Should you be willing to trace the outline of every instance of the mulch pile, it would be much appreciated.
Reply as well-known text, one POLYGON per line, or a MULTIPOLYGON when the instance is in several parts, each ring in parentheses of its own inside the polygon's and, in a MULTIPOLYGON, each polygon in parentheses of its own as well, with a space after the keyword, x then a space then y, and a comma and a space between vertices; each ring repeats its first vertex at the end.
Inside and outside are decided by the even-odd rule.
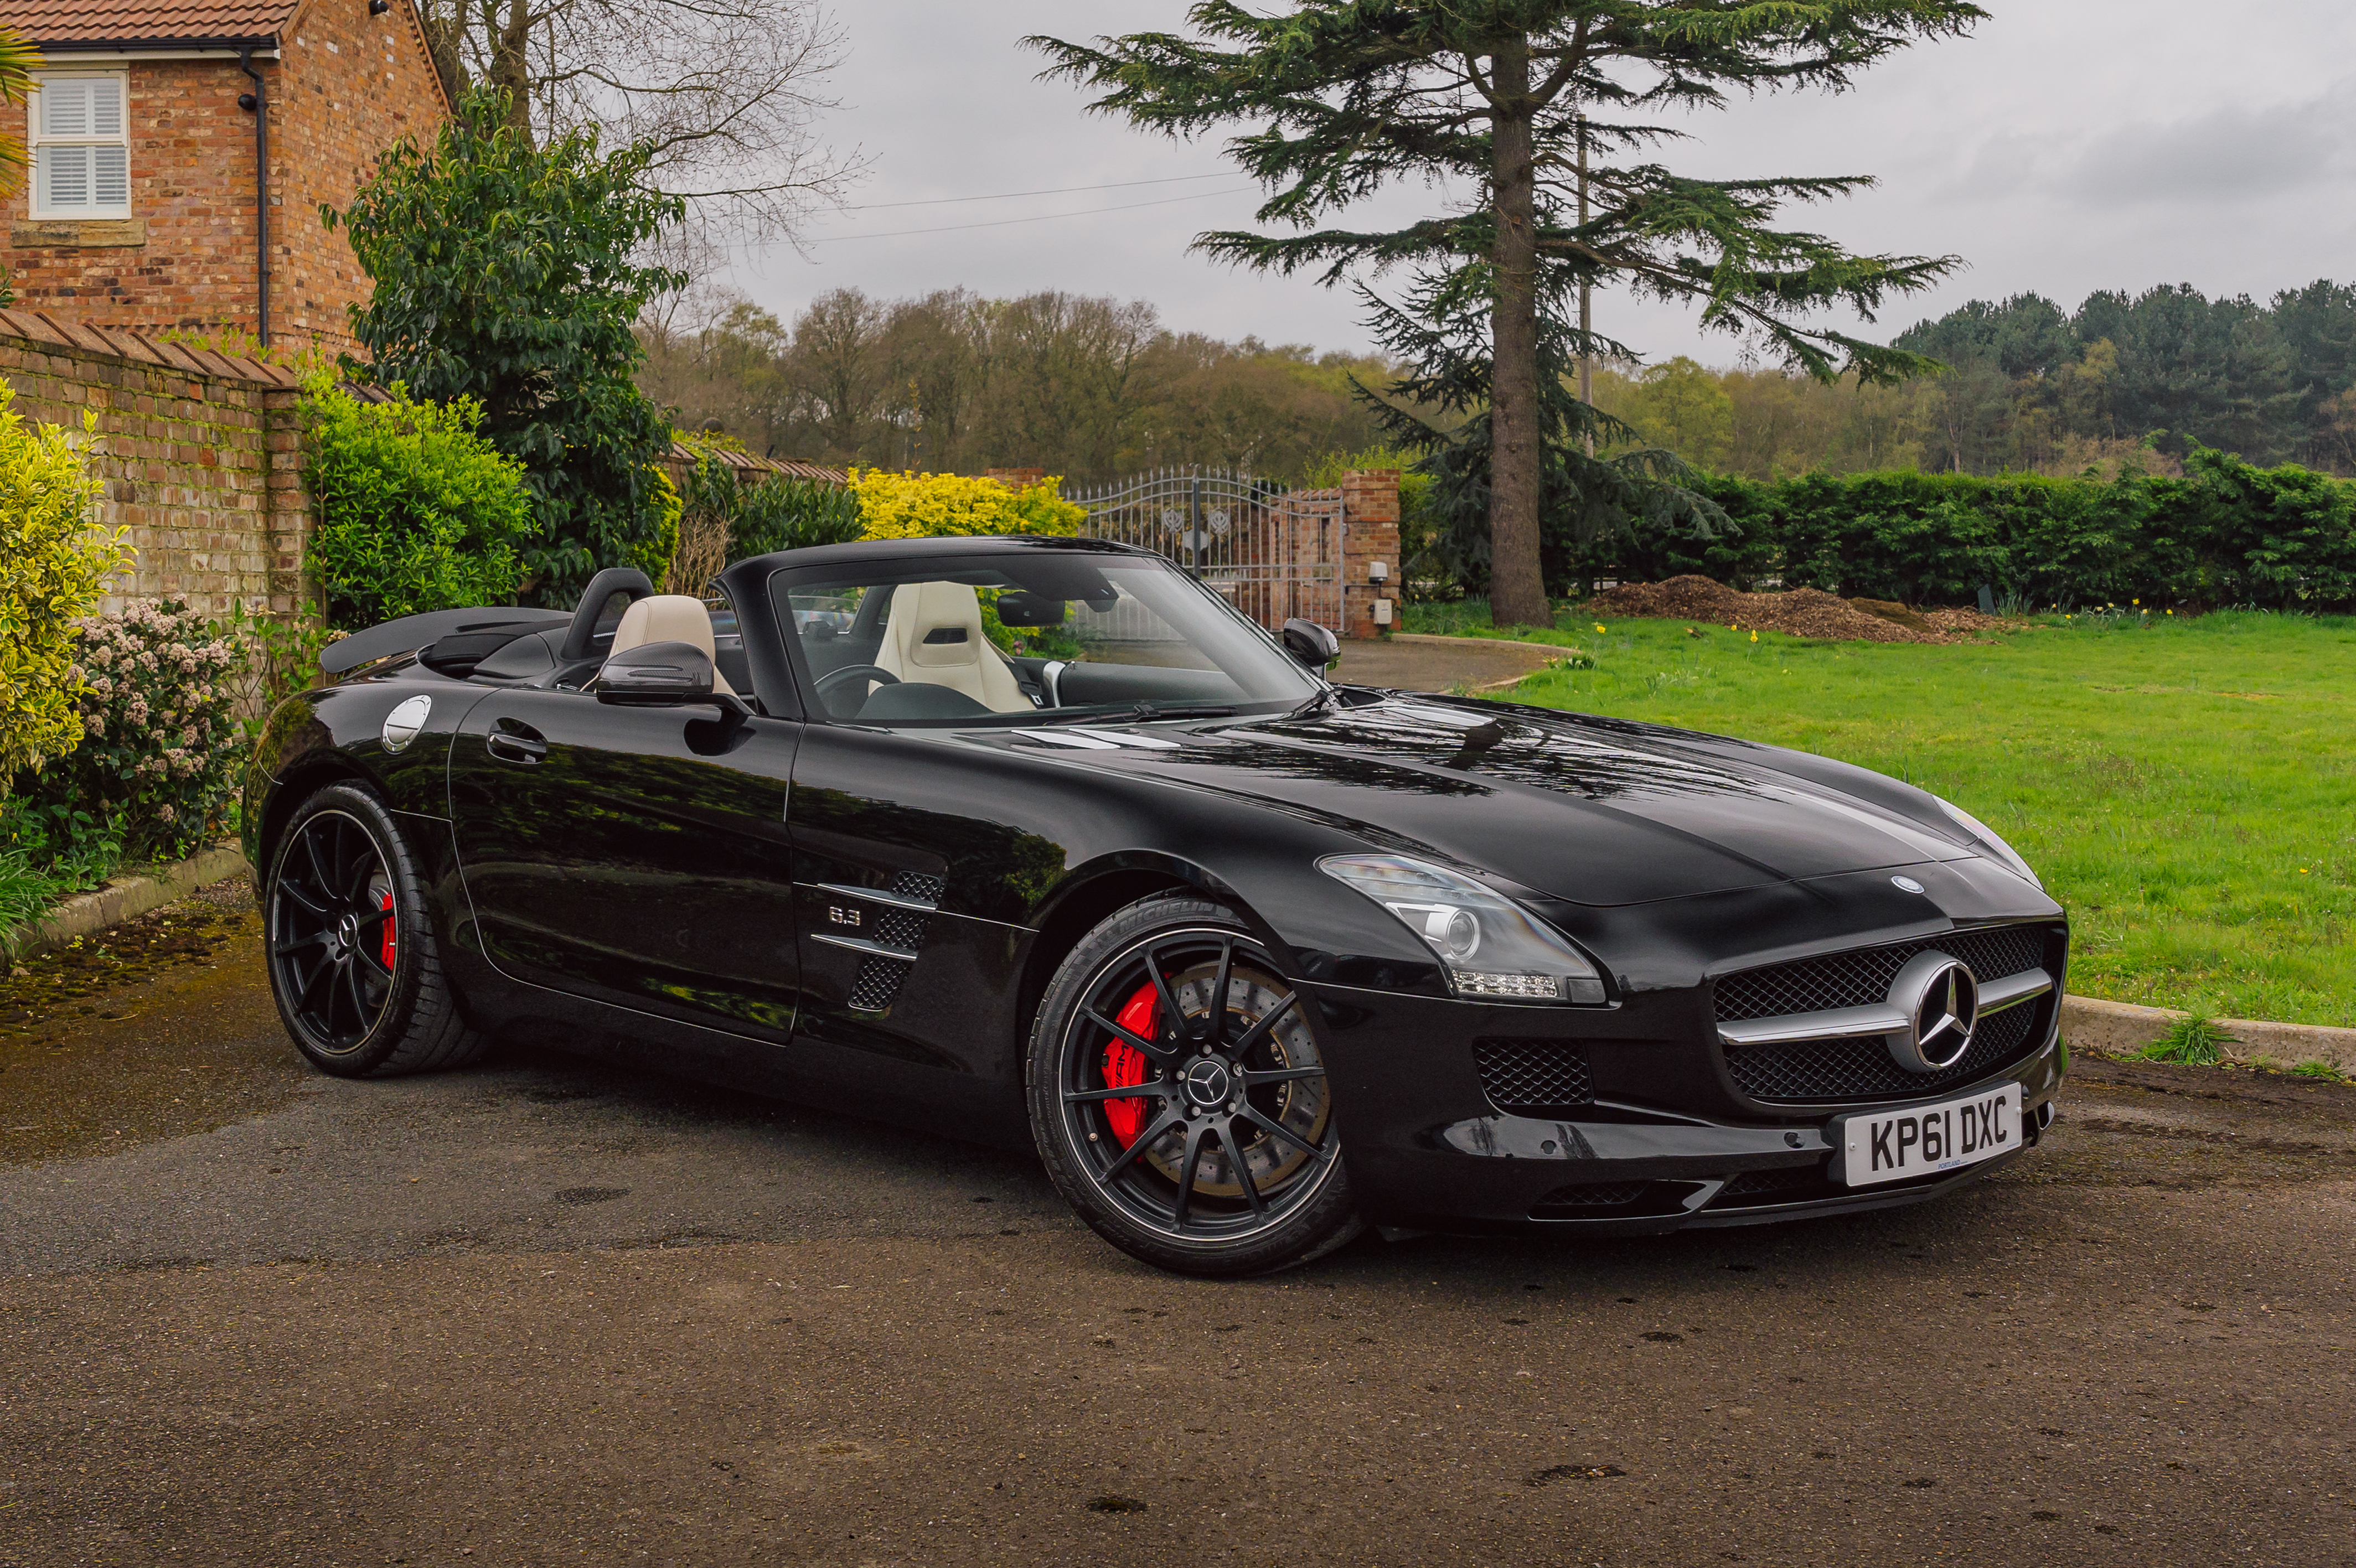
POLYGON ((1688 574, 1655 584, 1622 584, 1600 592, 1586 608, 1599 616, 1671 619, 1751 630, 1772 630, 1817 640, 1944 644, 1986 640, 1982 634, 2018 625, 1971 609, 1937 609, 1917 612, 1894 603, 1844 598, 1805 587, 1779 592, 1745 593, 1704 576, 1688 574))

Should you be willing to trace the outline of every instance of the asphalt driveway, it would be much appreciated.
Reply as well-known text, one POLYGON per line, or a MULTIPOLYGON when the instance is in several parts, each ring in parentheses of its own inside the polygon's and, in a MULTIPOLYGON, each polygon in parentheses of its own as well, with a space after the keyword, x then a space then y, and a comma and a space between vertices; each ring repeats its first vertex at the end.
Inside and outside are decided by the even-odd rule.
POLYGON ((2356 1091, 2285 1080, 2094 1063, 2071 1087, 2056 1133, 2026 1161, 1942 1205, 1837 1221, 1610 1243, 1370 1239, 1310 1269, 1244 1285, 1183 1282, 1131 1264, 1072 1221, 1033 1163, 916 1127, 863 1124, 549 1055, 434 1078, 353 1085, 308 1074, 276 1029, 246 912, 230 891, 0 987, 0 1564, 1137 1563, 1344 1561, 1355 1563, 2344 1563, 2355 1559, 2356 1091))

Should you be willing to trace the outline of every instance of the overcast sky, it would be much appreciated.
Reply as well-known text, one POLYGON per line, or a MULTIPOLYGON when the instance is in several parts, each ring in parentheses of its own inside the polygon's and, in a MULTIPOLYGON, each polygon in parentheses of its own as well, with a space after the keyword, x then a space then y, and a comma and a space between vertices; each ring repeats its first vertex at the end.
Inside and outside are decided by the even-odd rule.
MULTIPOLYGON (((1858 251, 1962 256, 1967 265, 1936 292, 1900 303, 1861 335, 1881 337, 1967 301, 2035 290, 2072 309, 2088 291, 2189 282, 2207 293, 2268 294, 2319 278, 2356 279, 2356 6, 2348 0, 1988 0, 1993 16, 1972 37, 1914 48, 1869 73, 1851 94, 1767 97, 1681 121, 1696 139, 1671 157, 1697 176, 1873 174, 1878 189, 1793 216, 1858 251)), ((1254 189, 1223 162, 1216 143, 1174 144, 1085 112, 1079 90, 1033 80, 1043 60, 1018 45, 1032 31, 1068 37, 1183 27, 1183 0, 864 0, 839 10, 851 51, 832 85, 845 107, 828 120, 833 140, 871 160, 858 210, 819 219, 805 257, 783 246, 743 258, 733 282, 787 320, 814 294, 849 284, 886 298, 960 284, 994 296, 1050 288, 1150 300, 1173 328, 1354 349, 1366 343, 1350 294, 1214 264, 1186 249, 1197 231, 1248 224, 1254 189), (942 201, 1062 187, 1115 187, 1053 195, 942 201)), ((1597 322, 1653 360, 1680 353, 1731 364, 1740 346, 1702 335, 1680 310, 1601 300, 1597 322)), ((1430 194, 1412 187, 1366 207, 1352 222, 1387 221, 1430 209, 1430 194)))

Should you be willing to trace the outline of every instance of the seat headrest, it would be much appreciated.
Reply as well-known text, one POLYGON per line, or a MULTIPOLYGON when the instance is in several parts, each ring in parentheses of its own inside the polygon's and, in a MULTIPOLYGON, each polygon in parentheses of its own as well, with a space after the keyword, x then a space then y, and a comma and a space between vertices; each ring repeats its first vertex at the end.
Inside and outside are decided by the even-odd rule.
POLYGON ((952 667, 980 664, 985 637, 978 598, 972 587, 958 582, 936 581, 900 588, 891 607, 895 631, 908 664, 917 667, 952 667))
MULTIPOLYGON (((701 600, 688 595, 655 595, 632 602, 617 627, 607 656, 654 643, 682 642, 697 648, 709 656, 715 656, 715 643, 709 612, 701 600)), ((731 689, 715 667, 714 691, 727 694, 731 689)))

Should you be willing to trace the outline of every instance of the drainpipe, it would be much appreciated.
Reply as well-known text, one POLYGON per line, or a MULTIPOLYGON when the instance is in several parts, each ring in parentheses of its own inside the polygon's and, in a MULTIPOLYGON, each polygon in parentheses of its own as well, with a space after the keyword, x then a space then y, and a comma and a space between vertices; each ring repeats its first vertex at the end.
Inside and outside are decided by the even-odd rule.
POLYGON ((265 348, 270 341, 270 269, 269 251, 267 105, 262 77, 252 63, 252 45, 240 47, 240 67, 253 83, 253 91, 240 96, 239 106, 252 112, 255 118, 255 155, 258 308, 258 339, 265 348))

